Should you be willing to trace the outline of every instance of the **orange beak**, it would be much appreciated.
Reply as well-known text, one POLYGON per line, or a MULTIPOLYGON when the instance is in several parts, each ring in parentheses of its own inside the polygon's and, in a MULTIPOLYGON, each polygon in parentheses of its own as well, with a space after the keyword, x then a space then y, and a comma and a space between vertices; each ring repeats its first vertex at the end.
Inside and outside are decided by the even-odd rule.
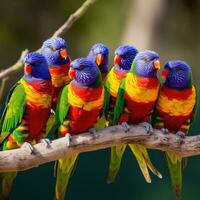
POLYGON ((68 54, 66 49, 61 49, 60 52, 59 52, 61 57, 65 59, 67 58, 68 54))
POLYGON ((75 77, 76 73, 74 69, 72 68, 71 67, 68 73, 69 77, 72 79, 75 77))
POLYGON ((32 72, 32 66, 29 64, 25 63, 24 72, 26 75, 30 75, 32 72))
POLYGON ((169 74, 169 70, 165 69, 163 69, 162 72, 162 77, 167 78, 169 74))
POLYGON ((96 63, 99 67, 103 62, 104 58, 104 55, 100 54, 98 54, 96 58, 96 63))
POLYGON ((154 63, 154 68, 156 69, 160 69, 160 61, 159 60, 155 60, 154 63))
POLYGON ((118 55, 116 55, 114 59, 114 63, 115 65, 119 65, 120 67, 121 63, 121 57, 118 55))

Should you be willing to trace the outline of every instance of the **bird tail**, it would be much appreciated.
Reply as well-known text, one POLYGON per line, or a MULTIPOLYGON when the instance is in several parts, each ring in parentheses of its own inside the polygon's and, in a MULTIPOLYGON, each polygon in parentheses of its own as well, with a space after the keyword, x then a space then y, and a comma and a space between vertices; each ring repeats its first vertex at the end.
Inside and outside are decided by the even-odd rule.
POLYGON ((17 174, 17 172, 8 172, 6 173, 1 173, 0 176, 0 185, 1 189, 0 196, 0 200, 9 200, 10 194, 12 190, 13 182, 17 174))
POLYGON ((122 144, 124 145, 114 146, 116 147, 111 147, 111 157, 109 167, 109 171, 107 181, 107 183, 111 183, 115 181, 117 175, 120 168, 121 162, 122 157, 126 148, 126 145, 122 144))
POLYGON ((162 176, 160 172, 152 165, 154 164, 152 164, 147 151, 146 148, 140 145, 134 144, 129 144, 129 146, 132 152, 135 156, 140 168, 145 179, 148 183, 151 183, 151 178, 149 174, 148 167, 152 172, 152 173, 159 177, 160 178, 162 178, 162 176))
POLYGON ((172 186, 174 191, 177 198, 179 198, 181 197, 182 187, 182 176, 183 164, 182 159, 181 157, 169 152, 166 152, 166 158, 170 175, 171 181, 172 186))
POLYGON ((78 155, 79 154, 74 154, 69 157, 62 159, 58 160, 55 166, 55 172, 54 172, 56 176, 56 180, 55 195, 55 200, 64 200, 70 178, 72 174, 74 168, 78 155))

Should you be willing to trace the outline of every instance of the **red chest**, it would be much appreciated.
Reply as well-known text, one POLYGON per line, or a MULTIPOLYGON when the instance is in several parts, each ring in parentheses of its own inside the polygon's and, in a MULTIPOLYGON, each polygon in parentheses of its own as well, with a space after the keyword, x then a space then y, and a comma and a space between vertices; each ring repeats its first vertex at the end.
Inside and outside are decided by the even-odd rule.
POLYGON ((163 119, 164 120, 165 126, 170 132, 172 132, 176 133, 178 130, 179 132, 179 130, 184 123, 187 123, 187 120, 191 118, 192 114, 192 112, 190 115, 186 116, 171 116, 166 113, 162 112, 163 111, 158 110, 159 114, 163 119))
POLYGON ((55 111, 57 103, 59 95, 64 86, 58 87, 56 87, 52 86, 53 93, 52 98, 52 107, 55 111))
POLYGON ((46 127, 46 124, 48 119, 50 115, 50 108, 43 108, 31 106, 27 105, 26 107, 25 116, 24 114, 24 119, 28 121, 29 133, 29 138, 28 136, 27 140, 30 140, 36 137, 43 132, 46 127))
POLYGON ((83 110, 82 108, 74 107, 70 106, 69 111, 70 129, 70 134, 78 134, 88 130, 89 128, 93 127, 97 120, 99 115, 100 109, 96 109, 89 111, 83 110))
POLYGON ((148 121, 155 104, 155 102, 143 103, 139 103, 135 101, 134 101, 127 96, 129 95, 125 95, 126 102, 126 106, 129 112, 129 123, 134 124, 143 122, 148 121))

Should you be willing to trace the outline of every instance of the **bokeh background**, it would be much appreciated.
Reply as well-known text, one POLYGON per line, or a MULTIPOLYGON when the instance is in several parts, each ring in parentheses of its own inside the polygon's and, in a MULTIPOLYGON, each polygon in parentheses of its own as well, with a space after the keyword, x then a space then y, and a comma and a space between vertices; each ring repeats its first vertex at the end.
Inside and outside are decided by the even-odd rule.
MULTIPOLYGON (((187 61, 191 66, 193 70, 194 81, 199 89, 200 78, 200 71, 199 67, 200 51, 200 1, 196 0, 103 0, 98 0, 87 12, 81 19, 76 22, 68 32, 64 34, 64 38, 68 41, 69 47, 69 52, 72 59, 86 55, 90 47, 96 42, 101 42, 107 44, 110 49, 110 68, 113 63, 113 53, 115 48, 119 45, 124 43, 133 45, 140 49, 152 49, 159 52, 162 64, 171 59, 181 59, 187 61)), ((112 199, 119 200, 123 199, 128 200, 154 200, 158 199, 167 200, 173 200, 175 197, 171 189, 168 173, 164 157, 162 152, 151 150, 150 153, 154 164, 162 173, 164 178, 160 180, 152 176, 152 184, 145 183, 135 160, 128 149, 123 160, 120 172, 116 182, 110 185, 106 183, 107 170, 109 159, 109 149, 94 152, 82 154, 79 159, 78 163, 70 184, 67 197, 68 200, 78 200, 82 199, 93 200, 108 200, 112 199)), ((81 0, 59 0, 55 1, 51 0, 0 0, 0 71, 16 62, 22 50, 26 48, 30 50, 34 50, 39 48, 44 40, 48 38, 66 19, 75 10, 85 1, 81 0)), ((53 162, 21 173, 18 176, 14 184, 14 189, 11 196, 11 200, 49 200, 53 199, 55 180, 53 176, 53 162)), ((189 158, 188 165, 184 173, 184 179, 182 200, 196 200, 200 194, 200 156, 189 158)), ((13 84, 19 79, 22 74, 20 71, 11 76, 6 86, 5 95, 13 84)), ((198 114, 190 133, 195 134, 200 133, 200 114, 198 114)), ((0 105, 1 109, 5 98, 5 96, 0 105)))

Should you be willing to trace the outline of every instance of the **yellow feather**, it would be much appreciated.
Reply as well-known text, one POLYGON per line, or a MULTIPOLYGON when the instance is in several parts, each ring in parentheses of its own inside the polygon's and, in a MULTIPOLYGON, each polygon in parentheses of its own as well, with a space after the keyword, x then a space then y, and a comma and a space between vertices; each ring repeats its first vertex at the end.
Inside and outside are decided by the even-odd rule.
POLYGON ((157 109, 167 113, 171 116, 186 116, 190 114, 193 110, 195 105, 196 97, 196 92, 194 86, 192 88, 192 94, 185 100, 180 100, 173 98, 175 99, 170 99, 161 92, 157 105, 157 109))
POLYGON ((68 87, 68 100, 69 104, 75 107, 78 107, 84 109, 82 110, 90 111, 94 109, 98 109, 103 107, 104 95, 104 90, 103 88, 102 93, 99 99, 93 101, 87 102, 86 102, 83 100, 78 96, 74 93, 71 87, 71 82, 68 87))
POLYGON ((159 89, 159 85, 154 89, 148 89, 139 85, 137 79, 135 75, 131 73, 128 73, 126 77, 125 86, 126 93, 128 94, 131 99, 139 103, 146 103, 155 101, 157 98, 159 89))

